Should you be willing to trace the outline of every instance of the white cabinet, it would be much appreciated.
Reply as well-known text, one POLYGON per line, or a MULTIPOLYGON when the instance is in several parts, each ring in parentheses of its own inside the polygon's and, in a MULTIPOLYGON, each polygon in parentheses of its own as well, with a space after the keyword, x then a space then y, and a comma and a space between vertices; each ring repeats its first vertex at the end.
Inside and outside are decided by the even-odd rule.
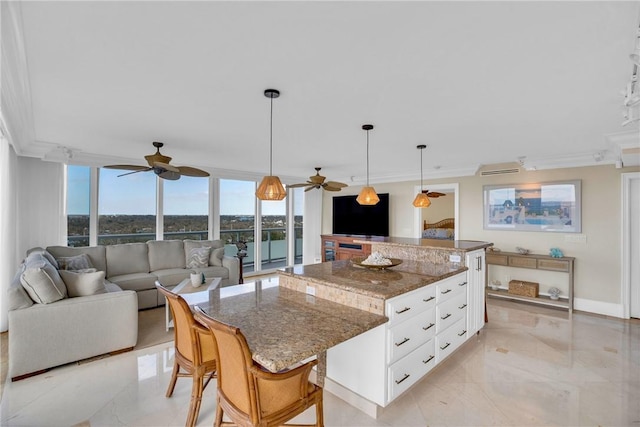
POLYGON ((468 268, 467 275, 468 287, 467 285, 468 304, 469 308, 467 322, 467 331, 470 336, 478 331, 485 325, 485 285, 486 275, 485 250, 481 249, 466 253, 465 261, 468 268))
MULTIPOLYGON (((351 339, 328 350, 326 377, 370 401, 384 407, 405 391, 455 350, 470 336, 467 325, 470 309, 469 275, 465 272, 388 300, 385 304, 385 313, 389 319, 388 323, 351 339)), ((481 308, 474 308, 474 313, 481 308)))

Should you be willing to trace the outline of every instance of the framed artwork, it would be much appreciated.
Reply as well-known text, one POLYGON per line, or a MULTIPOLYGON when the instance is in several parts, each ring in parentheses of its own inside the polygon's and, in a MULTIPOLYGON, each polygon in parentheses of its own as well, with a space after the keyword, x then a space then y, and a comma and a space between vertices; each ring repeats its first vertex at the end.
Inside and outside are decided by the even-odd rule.
POLYGON ((484 229, 492 230, 537 231, 571 233, 581 233, 581 180, 570 181, 523 184, 488 185, 483 187, 484 197, 484 229))

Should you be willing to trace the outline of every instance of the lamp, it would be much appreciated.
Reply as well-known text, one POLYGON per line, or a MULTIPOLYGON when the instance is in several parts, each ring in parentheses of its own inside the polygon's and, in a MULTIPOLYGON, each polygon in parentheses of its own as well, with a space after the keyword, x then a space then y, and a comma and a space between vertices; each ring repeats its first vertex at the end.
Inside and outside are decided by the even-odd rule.
POLYGON ((286 192, 278 176, 273 176, 272 171, 272 135, 273 113, 273 99, 279 97, 280 93, 278 90, 272 89, 268 89, 264 91, 264 95, 270 99, 270 164, 269 175, 264 177, 258 187, 255 194, 258 199, 266 201, 278 201, 284 199, 286 195, 286 192))
POLYGON ((420 150, 420 160, 421 158, 420 167, 420 192, 416 196, 413 202, 413 205, 418 208, 425 208, 430 206, 431 202, 426 193, 423 192, 423 154, 422 156, 423 151, 427 146, 423 144, 415 146, 420 150))
POLYGON ((370 124, 366 124, 362 126, 362 129, 366 131, 367 137, 366 178, 366 185, 361 191, 356 199, 357 202, 361 205, 375 205, 379 202, 379 198, 373 187, 369 186, 369 131, 373 129, 374 126, 370 124))

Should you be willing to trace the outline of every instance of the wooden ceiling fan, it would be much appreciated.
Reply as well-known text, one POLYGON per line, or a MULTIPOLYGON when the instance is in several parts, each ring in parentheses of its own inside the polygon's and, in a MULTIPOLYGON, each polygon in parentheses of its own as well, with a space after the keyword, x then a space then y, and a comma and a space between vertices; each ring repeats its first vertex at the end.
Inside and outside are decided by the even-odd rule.
POLYGON ((428 190, 422 190, 422 193, 427 195, 427 197, 432 198, 436 198, 444 196, 446 196, 446 194, 445 193, 437 192, 431 192, 428 190))
POLYGON ((316 175, 310 176, 308 181, 304 183, 299 183, 286 186, 290 188, 303 187, 307 187, 304 191, 306 192, 315 189, 319 189, 321 188, 327 191, 339 191, 343 188, 349 185, 342 183, 333 181, 329 181, 325 182, 326 177, 320 175, 319 173, 321 169, 320 167, 315 167, 316 175))
POLYGON ((153 142, 153 146, 156 147, 156 153, 144 156, 149 166, 127 165, 111 165, 103 166, 106 168, 128 170, 133 171, 119 175, 118 177, 129 175, 134 173, 152 171, 161 178, 169 180, 178 180, 182 175, 196 177, 208 177, 209 173, 199 169, 187 166, 174 166, 169 164, 172 158, 161 154, 159 149, 165 145, 161 142, 153 142))

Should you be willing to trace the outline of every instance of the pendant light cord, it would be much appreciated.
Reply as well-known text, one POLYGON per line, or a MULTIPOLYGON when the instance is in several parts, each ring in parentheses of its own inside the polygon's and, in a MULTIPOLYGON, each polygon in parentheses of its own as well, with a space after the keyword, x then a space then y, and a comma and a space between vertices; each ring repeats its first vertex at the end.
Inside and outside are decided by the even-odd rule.
POLYGON ((366 180, 366 185, 368 188, 369 184, 369 130, 366 130, 367 134, 367 143, 366 162, 366 167, 367 171, 366 180))
POLYGON ((272 176, 272 133, 273 113, 273 96, 270 96, 270 165, 269 176, 272 176))
POLYGON ((423 190, 423 153, 424 149, 421 149, 421 166, 420 170, 421 178, 421 193, 423 190))

